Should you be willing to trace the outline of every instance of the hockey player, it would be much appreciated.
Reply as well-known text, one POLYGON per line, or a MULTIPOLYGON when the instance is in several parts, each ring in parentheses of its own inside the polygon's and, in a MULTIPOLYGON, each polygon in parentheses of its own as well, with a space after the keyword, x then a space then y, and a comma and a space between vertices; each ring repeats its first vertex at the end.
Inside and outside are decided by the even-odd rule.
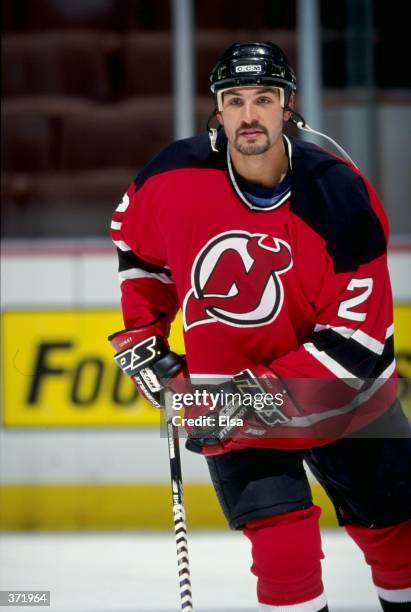
POLYGON ((187 448, 205 454, 215 489, 231 529, 242 530, 252 543, 252 571, 257 578, 257 593, 260 611, 316 612, 328 610, 321 577, 320 507, 314 506, 303 464, 305 460, 332 500, 339 521, 363 552, 385 612, 411 609, 411 430, 396 399, 392 303, 386 260, 387 220, 374 189, 351 162, 283 133, 284 123, 290 120, 305 128, 305 123, 295 110, 296 77, 281 49, 270 42, 236 43, 226 50, 210 75, 220 129, 171 144, 146 166, 130 187, 113 215, 112 236, 118 250, 125 329, 111 337, 118 361, 153 405, 160 405, 160 388, 189 372, 191 377, 224 377, 233 392, 256 388, 277 391, 293 387, 292 399, 277 411, 255 413, 251 426, 221 428, 216 435, 198 435, 188 439, 187 448), (170 351, 167 340, 170 324, 180 306, 183 312, 186 360, 170 351), (335 385, 323 402, 319 382, 335 385), (129 347, 139 347, 133 363, 123 357, 129 347), (314 392, 306 385, 292 387, 295 380, 314 381, 314 392), (266 435, 275 424, 276 435, 266 435))

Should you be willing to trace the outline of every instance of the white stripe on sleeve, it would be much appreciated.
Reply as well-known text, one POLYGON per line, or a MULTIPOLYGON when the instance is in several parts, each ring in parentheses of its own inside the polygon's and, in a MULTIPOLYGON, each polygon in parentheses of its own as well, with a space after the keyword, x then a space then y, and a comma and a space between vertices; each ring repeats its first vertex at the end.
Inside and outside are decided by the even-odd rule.
POLYGON ((392 323, 387 329, 386 335, 386 339, 393 335, 394 331, 394 323, 392 323))
POLYGON ((126 192, 123 197, 122 201, 120 202, 115 210, 118 212, 125 212, 128 207, 130 202, 129 199, 127 192, 126 192))
POLYGON ((305 343, 304 346, 305 350, 309 353, 338 378, 343 379, 346 384, 356 389, 360 389, 365 382, 347 370, 323 351, 318 350, 313 343, 305 343))
POLYGON ((357 330, 341 326, 342 327, 337 326, 325 325, 317 324, 314 329, 314 332, 319 331, 326 329, 329 329, 337 333, 346 339, 351 339, 357 342, 366 348, 377 354, 381 355, 384 349, 384 344, 375 339, 359 329, 357 330))
POLYGON ((122 222, 112 221, 110 227, 114 230, 120 230, 122 226, 122 222))
POLYGON ((174 284, 174 281, 170 277, 163 273, 154 273, 150 272, 137 268, 132 268, 119 272, 120 284, 125 280, 133 279, 144 278, 156 279, 165 284, 174 284))
POLYGON ((125 242, 122 240, 113 240, 113 243, 121 250, 125 252, 127 251, 131 251, 131 247, 125 242))

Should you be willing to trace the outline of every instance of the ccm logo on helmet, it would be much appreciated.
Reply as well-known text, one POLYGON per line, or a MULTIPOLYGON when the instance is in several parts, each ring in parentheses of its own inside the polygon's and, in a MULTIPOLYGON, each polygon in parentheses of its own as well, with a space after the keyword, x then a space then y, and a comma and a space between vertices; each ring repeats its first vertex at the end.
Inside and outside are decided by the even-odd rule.
POLYGON ((284 291, 280 276, 288 271, 292 266, 291 247, 284 240, 264 234, 252 234, 241 230, 225 232, 214 237, 201 249, 193 265, 191 276, 191 288, 186 295, 183 305, 184 326, 186 330, 197 325, 218 322, 237 327, 251 327, 269 324, 277 317, 281 310, 284 298, 284 291))
POLYGON ((262 66, 260 65, 255 64, 253 65, 239 65, 235 67, 235 72, 237 73, 250 72, 261 73, 262 71, 262 66))

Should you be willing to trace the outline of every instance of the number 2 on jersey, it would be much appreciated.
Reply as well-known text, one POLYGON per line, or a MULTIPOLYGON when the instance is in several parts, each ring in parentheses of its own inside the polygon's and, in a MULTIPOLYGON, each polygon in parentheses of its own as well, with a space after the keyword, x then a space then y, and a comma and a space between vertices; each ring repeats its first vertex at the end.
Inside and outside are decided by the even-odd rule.
POLYGON ((354 297, 342 301, 340 305, 337 313, 339 317, 355 321, 365 321, 367 313, 365 312, 358 312, 351 310, 354 308, 363 303, 371 294, 373 286, 373 278, 363 278, 359 279, 353 278, 347 286, 347 291, 353 291, 356 289, 363 289, 363 291, 354 297))

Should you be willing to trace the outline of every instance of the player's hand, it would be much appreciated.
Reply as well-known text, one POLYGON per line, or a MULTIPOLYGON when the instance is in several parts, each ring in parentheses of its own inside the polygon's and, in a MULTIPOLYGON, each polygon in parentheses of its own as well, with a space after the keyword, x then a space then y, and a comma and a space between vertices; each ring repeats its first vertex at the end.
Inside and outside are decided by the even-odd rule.
POLYGON ((186 375, 186 358, 171 351, 167 341, 158 325, 154 324, 147 326, 123 330, 113 334, 108 338, 116 352, 114 358, 119 367, 131 378, 138 389, 148 401, 157 407, 161 407, 161 391, 166 387, 173 387, 173 383, 177 383, 178 379, 184 379, 186 375))
POLYGON ((228 452, 230 444, 233 440, 240 438, 262 438, 268 436, 273 427, 286 424, 289 420, 278 406, 283 404, 282 384, 272 371, 264 367, 243 370, 228 381, 218 385, 207 385, 207 393, 214 393, 214 397, 221 397, 222 401, 214 410, 194 410, 186 409, 185 418, 194 417, 198 424, 187 428, 189 437, 186 444, 188 450, 206 455, 213 455, 228 452))

